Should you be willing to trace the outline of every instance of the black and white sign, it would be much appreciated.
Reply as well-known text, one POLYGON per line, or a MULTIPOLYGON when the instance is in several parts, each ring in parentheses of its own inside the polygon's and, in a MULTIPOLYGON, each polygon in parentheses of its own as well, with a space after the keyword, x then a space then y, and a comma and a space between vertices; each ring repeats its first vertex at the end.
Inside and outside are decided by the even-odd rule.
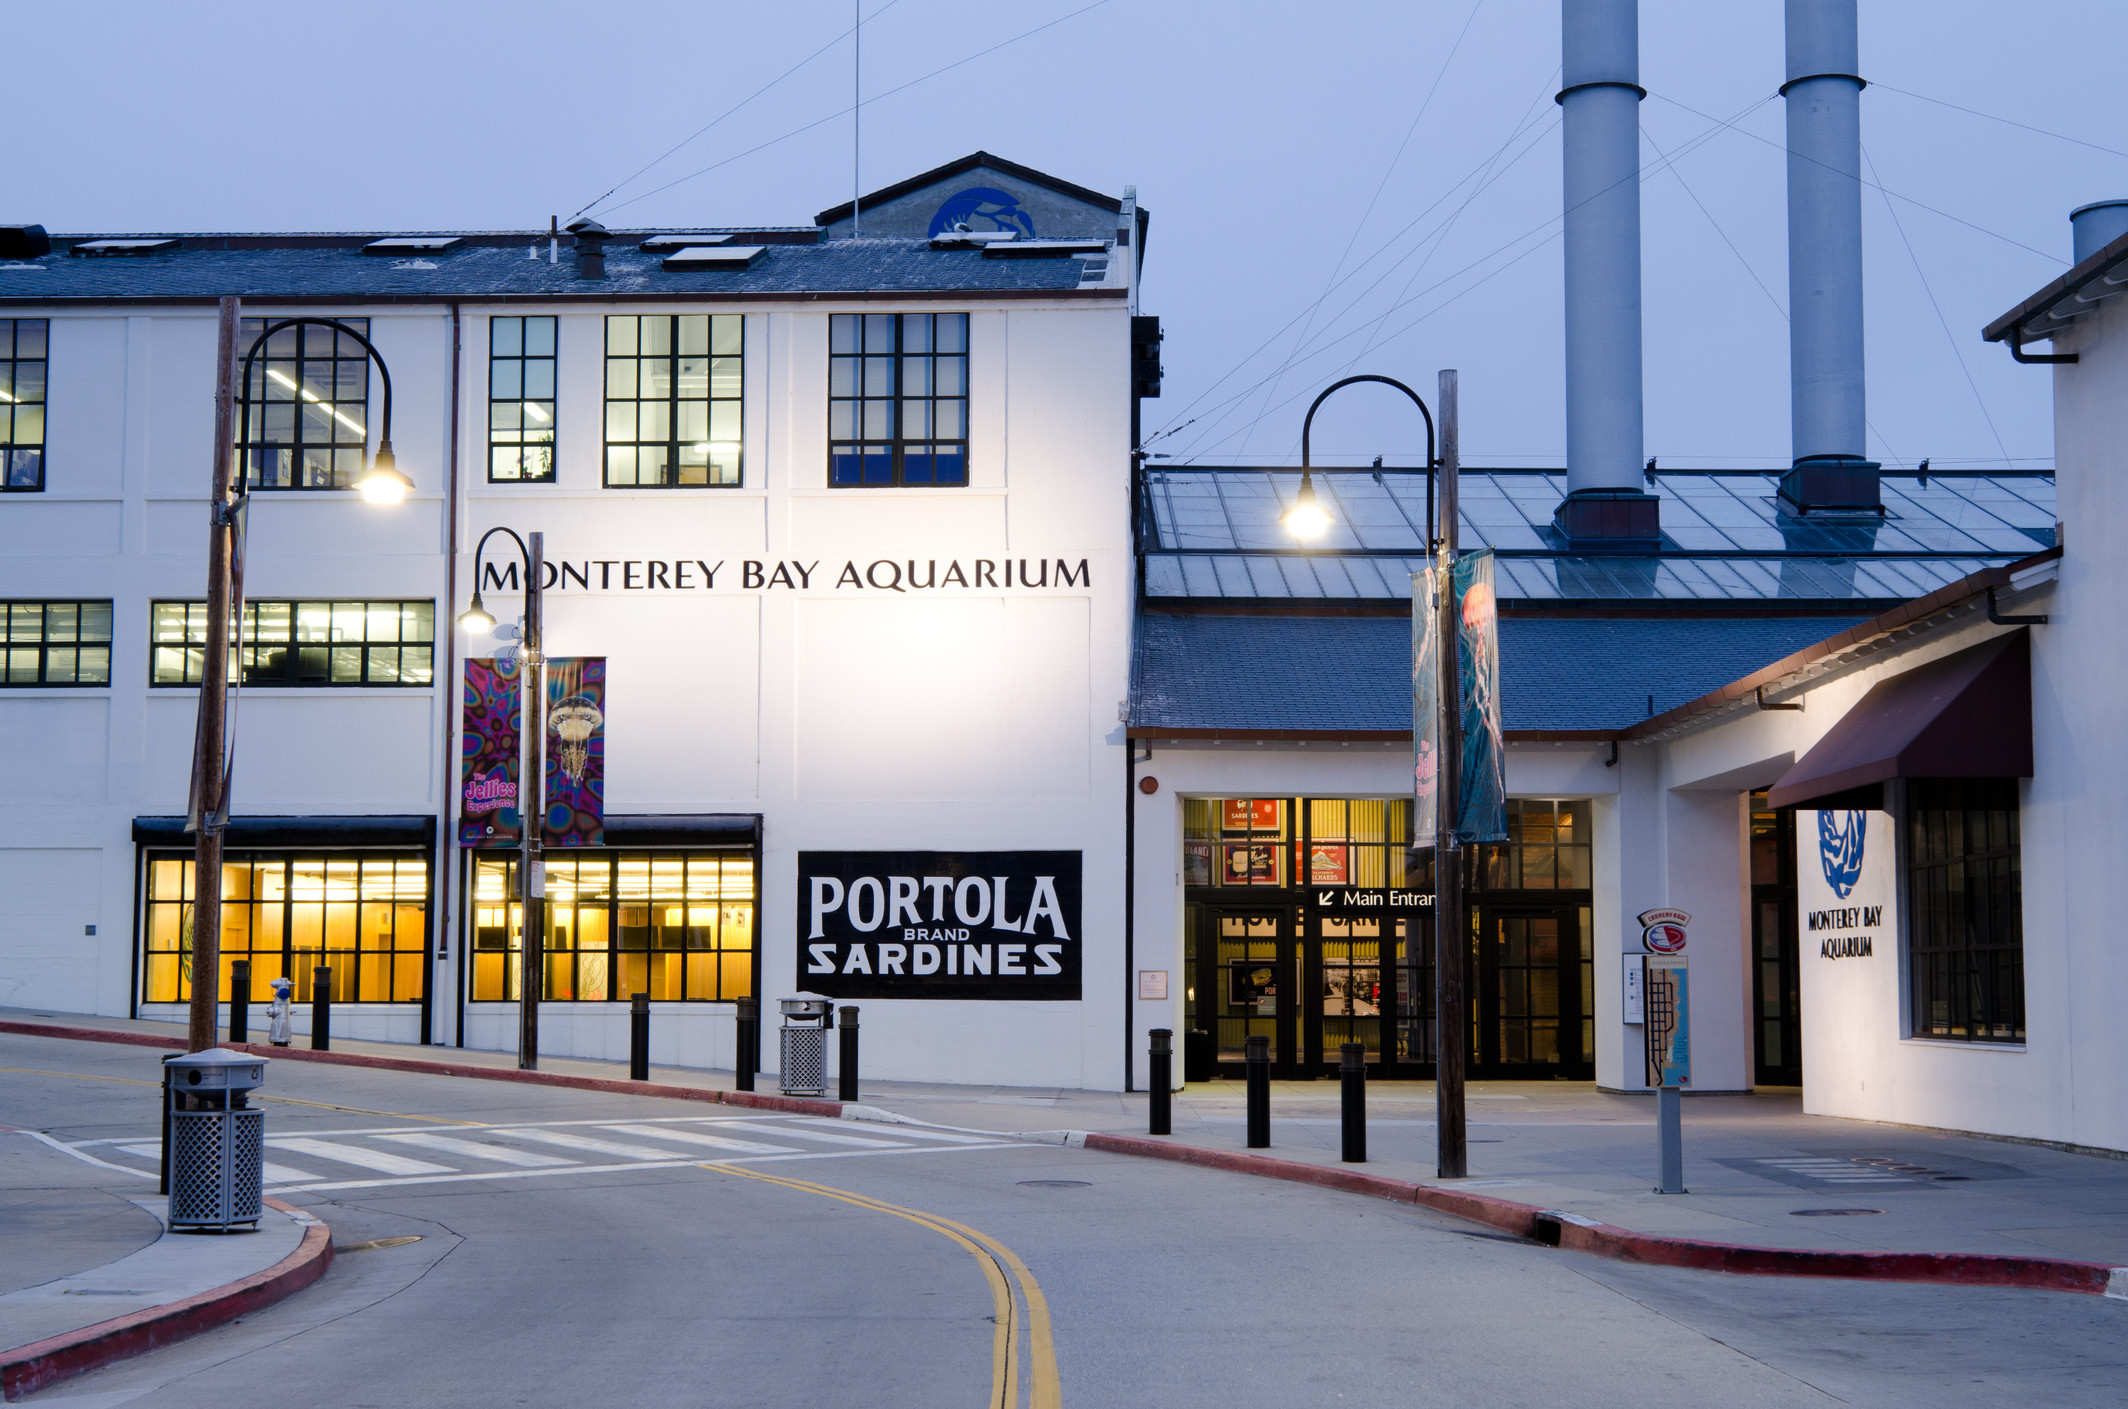
POLYGON ((1424 911, 1430 913, 1434 898, 1431 890, 1369 887, 1312 885, 1307 890, 1309 908, 1316 914, 1345 917, 1409 916, 1424 911))
POLYGON ((803 852, 799 853, 797 970, 802 987, 840 1000, 897 998, 1076 1001, 1081 998, 1081 852, 1044 852, 803 852))

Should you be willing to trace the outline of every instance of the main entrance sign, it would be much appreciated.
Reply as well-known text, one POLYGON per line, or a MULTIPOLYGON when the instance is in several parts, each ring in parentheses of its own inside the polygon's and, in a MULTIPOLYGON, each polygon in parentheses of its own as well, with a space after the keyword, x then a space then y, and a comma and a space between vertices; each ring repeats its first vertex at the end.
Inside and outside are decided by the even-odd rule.
POLYGON ((1313 885, 1307 891, 1309 908, 1318 915, 1374 917, 1385 915, 1403 916, 1431 910, 1434 898, 1430 892, 1415 889, 1313 885))
POLYGON ((1032 852, 799 852, 797 970, 805 987, 826 996, 847 999, 898 998, 1075 1001, 1081 998, 1081 852, 1032 852))

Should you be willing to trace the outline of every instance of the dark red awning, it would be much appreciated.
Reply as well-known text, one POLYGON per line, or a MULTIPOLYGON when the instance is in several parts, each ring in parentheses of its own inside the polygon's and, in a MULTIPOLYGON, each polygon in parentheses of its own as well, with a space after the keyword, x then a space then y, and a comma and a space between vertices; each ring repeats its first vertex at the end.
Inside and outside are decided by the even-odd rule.
POLYGON ((2021 629, 1879 682, 1773 785, 1767 801, 1774 808, 1796 806, 1894 778, 2024 778, 2033 773, 2029 638, 2021 629))

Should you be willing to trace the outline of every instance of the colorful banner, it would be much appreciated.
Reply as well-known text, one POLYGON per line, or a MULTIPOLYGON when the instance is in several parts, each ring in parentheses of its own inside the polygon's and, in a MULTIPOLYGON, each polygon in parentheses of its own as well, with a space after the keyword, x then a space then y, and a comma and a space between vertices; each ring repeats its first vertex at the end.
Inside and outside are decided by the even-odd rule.
POLYGON ((462 846, 505 845, 519 841, 518 782, 520 767, 520 696, 518 662, 472 657, 465 662, 461 732, 461 808, 458 840, 462 846))
POLYGON ((1458 620, 1458 656, 1462 717, 1462 750, 1458 777, 1456 833, 1462 842, 1506 841, 1504 772, 1494 554, 1490 549, 1457 559, 1453 568, 1455 596, 1460 608, 1458 620))
POLYGON ((1412 718, 1414 745, 1414 776, 1413 845, 1423 848, 1433 847, 1439 827, 1440 751, 1441 723, 1439 705, 1439 619, 1435 569, 1428 567, 1412 574, 1412 718))
POLYGON ((603 845, 603 773, 606 659, 602 657, 552 658, 545 664, 546 730, 543 844, 552 847, 582 847, 603 845))

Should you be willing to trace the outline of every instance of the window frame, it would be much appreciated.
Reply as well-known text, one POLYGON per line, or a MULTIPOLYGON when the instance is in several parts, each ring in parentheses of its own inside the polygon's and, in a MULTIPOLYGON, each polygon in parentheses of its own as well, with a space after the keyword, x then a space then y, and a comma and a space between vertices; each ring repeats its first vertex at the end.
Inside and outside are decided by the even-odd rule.
POLYGON ((607 314, 603 321, 602 364, 601 487, 611 490, 737 490, 746 487, 746 315, 734 313, 607 314), (721 443, 735 446, 728 480, 711 477, 720 472, 717 456, 719 405, 733 407, 733 439, 721 443), (701 396, 682 396, 686 360, 698 357, 703 363, 701 396), (664 352, 644 352, 643 326, 660 319, 667 320, 664 352), (704 453, 701 481, 688 481, 681 451, 683 440, 704 453), (665 456, 659 481, 643 481, 640 457, 647 451, 661 451, 665 456), (645 438, 645 407, 662 407, 665 431, 663 438, 645 438), (643 396, 646 369, 663 363, 664 396, 643 396), (703 438, 696 442, 683 433, 688 418, 684 408, 700 403, 703 438), (633 407, 634 438, 615 438, 617 407, 633 407), (703 319, 702 352, 687 352, 687 320, 703 319), (615 335, 625 322, 636 334, 635 351, 615 352, 615 335), (737 387, 729 394, 717 393, 718 378, 729 375, 722 362, 736 363, 737 387), (616 451, 629 455, 631 480, 616 481, 616 451), (732 335, 729 351, 718 351, 727 335, 732 335), (630 389, 626 395, 615 395, 621 383, 630 389))
POLYGON ((0 396, 6 404, 0 404, 0 492, 33 493, 45 491, 49 425, 48 420, 50 325, 49 318, 0 318, 0 396), (14 437, 13 421, 22 414, 20 407, 34 407, 37 439, 18 443, 14 437), (38 367, 36 397, 18 399, 22 366, 38 367), (24 327, 36 324, 39 352, 37 356, 20 356, 24 327), (31 465, 34 471, 25 476, 21 466, 31 465))
POLYGON ((1907 967, 1908 1034, 1912 1039, 1968 1045, 2021 1046, 2028 1040, 2023 954, 2021 854, 2021 792, 2018 779, 1907 779, 1901 815, 1901 882, 1907 967), (1940 1023, 1930 1012, 1938 1000, 1947 1006, 1940 1023), (1975 849, 1976 829, 1985 844, 1975 849))
MULTIPOLYGON (((248 688, 329 688, 430 689, 435 687, 436 651, 434 598, 264 598, 246 600, 243 648, 249 664, 242 672, 241 684, 248 688), (325 608, 328 633, 339 629, 338 620, 359 610, 364 635, 358 640, 328 634, 322 641, 295 635, 306 608, 325 608), (403 654, 394 657, 390 677, 382 670, 372 671, 386 649, 402 652, 409 648, 427 648, 427 678, 404 679, 407 662, 403 654), (282 645, 294 668, 272 675, 258 674, 260 653, 282 645), (333 679, 341 663, 334 656, 350 649, 361 651, 359 679, 333 679), (392 638, 368 635, 380 610, 396 610, 401 621, 392 638), (303 674, 303 652, 324 651, 324 677, 303 674), (286 621, 286 634, 277 637, 261 635, 261 620, 272 630, 276 616, 286 621), (410 611, 419 632, 422 609, 426 609, 426 637, 407 635, 410 611)), ((149 610, 148 684, 155 689, 198 689, 204 665, 206 603, 196 599, 152 599, 149 610), (172 608, 182 608, 183 635, 163 636, 172 608), (179 679, 162 678, 165 663, 175 655, 181 662, 179 679)))
POLYGON ((827 415, 828 445, 826 475, 828 487, 839 489, 923 488, 966 489, 972 482, 970 438, 971 320, 967 312, 906 312, 867 314, 830 314, 827 415), (938 450, 949 447, 958 450, 959 479, 940 481, 938 450), (909 479, 912 448, 929 448, 929 478, 909 479), (940 350, 940 320, 957 319, 958 350, 940 350), (959 435, 938 436, 942 405, 955 405, 959 435), (939 392, 941 364, 957 365, 958 392, 939 392), (910 394, 905 381, 913 362, 923 362, 924 391, 910 394), (928 433, 909 436, 908 410, 920 404, 928 433), (875 333, 891 333, 892 350, 880 353, 871 346, 875 333), (879 407, 887 433, 871 435, 872 407, 879 407), (870 382, 877 362, 890 385, 883 391, 870 382), (922 320, 921 348, 909 347, 916 320, 922 320), (874 457, 884 458, 884 477, 872 478, 874 457), (847 426, 838 427, 839 407, 852 406, 847 426))
POLYGON ((558 317, 554 315, 491 315, 490 320, 487 481, 491 484, 552 484, 556 481, 558 446, 558 317), (498 474, 498 456, 505 452, 517 452, 521 468, 534 446, 545 446, 546 465, 543 473, 498 474), (546 394, 543 398, 524 394, 526 379, 534 370, 532 364, 545 362, 546 394), (498 335, 506 324, 516 324, 517 352, 498 351, 498 335), (513 364, 519 396, 497 395, 506 364, 513 364), (542 354, 527 351, 534 324, 545 324, 547 352, 542 354), (527 418, 536 416, 538 406, 545 406, 545 425, 532 424, 527 418), (503 408, 514 408, 515 427, 498 423, 507 414, 503 408), (544 434, 544 440, 525 439, 531 433, 544 434))
MULTIPOLYGON (((368 465, 370 369, 368 351, 338 330, 303 322, 276 331, 253 363, 252 395, 243 397, 241 357, 263 331, 282 316, 244 317, 240 325, 239 384, 236 410, 236 475, 249 492, 348 491, 368 465), (292 440, 273 437, 274 409, 307 405, 327 407, 323 414, 293 414, 289 418, 292 440), (288 483, 267 483, 263 477, 262 457, 277 450, 288 455, 288 483), (297 482, 309 478, 305 452, 324 451, 331 460, 325 483, 297 482), (319 397, 310 377, 320 364, 329 368, 332 397, 319 397), (331 434, 327 440, 308 439, 303 433, 312 422, 321 423, 331 434), (350 440, 353 429, 349 408, 360 407, 360 433, 350 440), (314 350, 318 339, 329 339, 329 353, 314 350), (343 378, 353 378, 356 388, 344 395, 343 378), (291 379, 289 367, 299 369, 300 375, 291 379)), ((370 318, 349 316, 336 319, 368 338, 370 318)))
POLYGON ((114 603, 112 599, 0 599, 0 689, 109 688, 111 681, 111 659, 114 646, 114 603), (52 608, 73 608, 76 622, 71 638, 54 639, 51 633, 52 608), (54 651, 75 651, 75 671, 73 679, 57 680, 49 678, 54 651), (102 653, 102 679, 81 680, 81 652, 100 648, 102 653), (83 640, 82 616, 90 609, 100 610, 103 636, 83 640), (35 680, 17 679, 17 654, 35 651, 35 680), (22 608, 36 608, 37 635, 34 641, 16 634, 26 628, 30 614, 22 608), (16 625, 18 616, 24 625, 16 625))

